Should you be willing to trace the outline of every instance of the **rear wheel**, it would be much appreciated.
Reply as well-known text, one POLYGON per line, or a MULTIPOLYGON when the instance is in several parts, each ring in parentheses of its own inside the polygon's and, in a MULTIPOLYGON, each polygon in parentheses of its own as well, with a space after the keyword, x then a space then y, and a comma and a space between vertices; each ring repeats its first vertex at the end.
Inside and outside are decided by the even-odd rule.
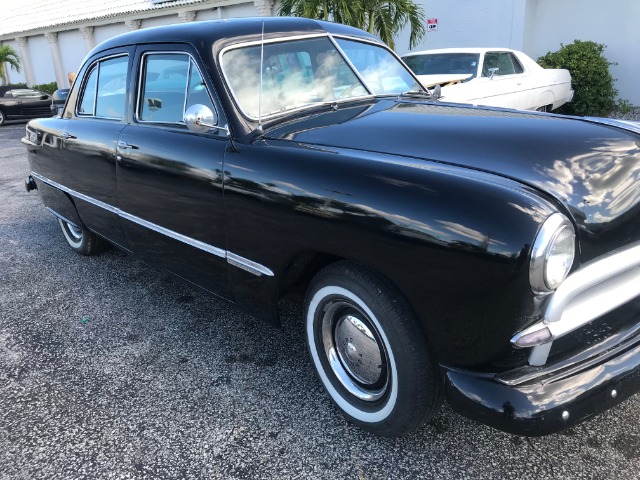
POLYGON ((0 126, 4 125, 6 118, 2 110, 0 110, 0 126))
POLYGON ((93 255, 104 251, 109 245, 105 240, 86 229, 72 224, 59 218, 59 223, 62 230, 63 234, 69 245, 73 250, 82 255, 93 255))
POLYGON ((423 333, 415 317, 402 297, 388 281, 365 268, 346 262, 329 265, 315 276, 309 288, 305 302, 306 338, 316 371, 332 400, 349 420, 374 433, 386 436, 402 435, 415 429, 434 414, 441 402, 441 389, 440 380, 423 333))

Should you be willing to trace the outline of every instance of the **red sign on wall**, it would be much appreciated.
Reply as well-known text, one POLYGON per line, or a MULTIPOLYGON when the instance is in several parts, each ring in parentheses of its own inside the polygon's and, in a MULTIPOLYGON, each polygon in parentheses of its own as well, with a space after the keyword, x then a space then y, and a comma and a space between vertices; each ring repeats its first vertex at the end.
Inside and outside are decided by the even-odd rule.
POLYGON ((437 31, 438 29, 438 19, 436 18, 428 18, 427 21, 427 31, 430 32, 437 31))

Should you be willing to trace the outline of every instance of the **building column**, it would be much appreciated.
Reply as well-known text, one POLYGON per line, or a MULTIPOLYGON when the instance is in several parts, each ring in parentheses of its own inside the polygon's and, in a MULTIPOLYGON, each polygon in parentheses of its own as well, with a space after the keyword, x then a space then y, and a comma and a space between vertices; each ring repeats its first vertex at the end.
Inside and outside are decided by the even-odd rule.
POLYGON ((91 51, 95 46, 94 27, 92 26, 84 26, 79 29, 83 37, 85 43, 85 47, 87 51, 87 53, 91 51))
POLYGON ((253 2, 259 16, 272 16, 272 11, 275 0, 254 0, 253 2))
POLYGON ((21 62, 20 62, 25 74, 26 82, 28 86, 33 86, 35 83, 32 66, 30 53, 29 51, 27 37, 16 37, 16 41, 20 48, 21 52, 21 62))
POLYGON ((127 20, 125 21, 125 25, 129 31, 133 31, 138 30, 141 28, 141 20, 137 19, 132 19, 134 20, 127 20))
POLYGON ((178 13, 178 16, 181 22, 185 23, 192 22, 195 20, 196 16, 196 12, 194 11, 183 11, 178 13))
POLYGON ((53 61, 54 64, 55 78, 58 88, 66 88, 67 86, 66 76, 63 70, 60 53, 57 36, 59 35, 55 32, 45 32, 45 37, 49 43, 53 61))

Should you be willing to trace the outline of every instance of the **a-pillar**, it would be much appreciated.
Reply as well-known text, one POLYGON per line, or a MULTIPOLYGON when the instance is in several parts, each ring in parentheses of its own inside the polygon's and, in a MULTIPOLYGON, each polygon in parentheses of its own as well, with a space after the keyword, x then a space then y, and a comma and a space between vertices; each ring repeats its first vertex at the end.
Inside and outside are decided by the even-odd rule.
POLYGON ((45 33, 45 37, 49 43, 53 61, 54 65, 55 77, 58 88, 66 88, 68 83, 62 65, 61 58, 58 41, 58 34, 55 32, 49 32, 45 33))
POLYGON ((26 82, 28 86, 33 86, 35 82, 32 65, 31 58, 28 45, 27 37, 17 37, 16 41, 21 51, 21 56, 20 61, 21 65, 24 70, 26 82))
POLYGON ((253 2, 259 16, 272 16, 272 10, 275 0, 254 0, 253 2))

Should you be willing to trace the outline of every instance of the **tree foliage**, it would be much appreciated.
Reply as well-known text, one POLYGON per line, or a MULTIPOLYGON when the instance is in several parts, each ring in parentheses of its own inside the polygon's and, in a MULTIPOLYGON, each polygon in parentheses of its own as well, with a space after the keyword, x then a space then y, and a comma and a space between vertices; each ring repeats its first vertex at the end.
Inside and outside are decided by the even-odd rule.
POLYGON ((614 80, 609 71, 609 67, 616 64, 608 61, 603 54, 606 46, 592 41, 585 41, 576 40, 570 45, 561 45, 561 49, 555 52, 549 52, 538 59, 538 63, 545 68, 560 68, 569 70, 572 78, 572 85, 575 92, 572 102, 567 103, 560 107, 557 112, 573 115, 586 116, 608 116, 616 107, 616 98, 618 93, 614 86, 614 80))
POLYGON ((420 42, 426 33, 425 26, 425 14, 422 8, 410 0, 283 0, 277 13, 282 16, 294 16, 333 21, 362 29, 376 35, 393 48, 395 47, 395 38, 407 24, 410 28, 410 49, 420 42))
POLYGON ((16 70, 20 74, 20 59, 17 53, 13 48, 8 45, 0 45, 0 79, 5 85, 8 81, 8 77, 6 69, 6 64, 9 64, 11 68, 16 70))

